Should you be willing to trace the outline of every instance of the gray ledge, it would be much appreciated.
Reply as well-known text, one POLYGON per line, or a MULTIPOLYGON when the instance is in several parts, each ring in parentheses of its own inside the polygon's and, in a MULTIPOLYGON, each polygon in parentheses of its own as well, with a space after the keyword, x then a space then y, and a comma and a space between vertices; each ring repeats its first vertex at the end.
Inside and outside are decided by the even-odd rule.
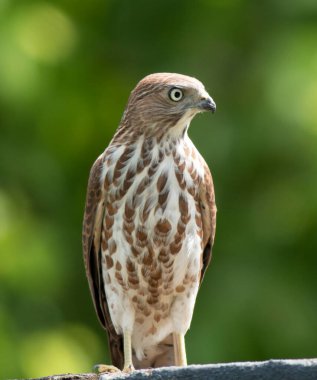
POLYGON ((119 373, 98 375, 93 373, 81 374, 77 374, 55 375, 41 378, 37 380, 117 380, 121 379, 130 380, 138 380, 142 379, 153 380, 176 380, 180 379, 184 380, 188 380, 192 379, 197 380, 256 380, 317 380, 317 359, 298 359, 296 360, 272 360, 261 362, 249 362, 203 365, 192 365, 183 368, 173 367, 166 367, 162 368, 136 371, 130 374, 119 373))

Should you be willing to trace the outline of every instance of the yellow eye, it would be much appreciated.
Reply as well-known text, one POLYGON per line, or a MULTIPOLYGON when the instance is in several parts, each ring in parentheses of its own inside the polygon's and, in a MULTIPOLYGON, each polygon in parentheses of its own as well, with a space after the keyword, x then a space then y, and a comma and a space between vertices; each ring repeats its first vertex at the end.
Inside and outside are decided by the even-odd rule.
POLYGON ((183 97, 183 93, 181 89, 174 87, 176 88, 172 88, 169 92, 169 96, 171 100, 176 102, 180 101, 183 97))

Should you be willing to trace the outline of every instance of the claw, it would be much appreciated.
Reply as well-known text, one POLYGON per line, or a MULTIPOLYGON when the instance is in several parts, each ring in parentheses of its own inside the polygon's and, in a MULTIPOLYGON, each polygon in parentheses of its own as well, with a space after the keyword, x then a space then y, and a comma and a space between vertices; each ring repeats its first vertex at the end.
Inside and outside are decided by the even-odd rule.
POLYGON ((133 373, 131 372, 135 371, 135 369, 133 365, 131 364, 129 365, 124 367, 122 371, 122 372, 127 373, 133 373))
POLYGON ((105 373, 114 373, 121 372, 117 367, 110 365, 100 364, 98 364, 93 367, 94 371, 98 373, 98 374, 105 373))

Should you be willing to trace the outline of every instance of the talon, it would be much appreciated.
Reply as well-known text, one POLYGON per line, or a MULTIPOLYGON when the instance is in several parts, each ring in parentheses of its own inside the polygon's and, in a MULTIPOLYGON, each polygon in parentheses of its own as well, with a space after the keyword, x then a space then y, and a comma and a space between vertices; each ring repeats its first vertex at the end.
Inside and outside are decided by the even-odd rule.
POLYGON ((98 364, 93 367, 94 371, 98 373, 98 374, 105 373, 112 373, 121 372, 117 367, 110 365, 100 364, 98 364))
POLYGON ((135 371, 135 369, 133 365, 131 364, 129 365, 124 367, 122 371, 122 372, 127 373, 133 373, 131 372, 135 371))

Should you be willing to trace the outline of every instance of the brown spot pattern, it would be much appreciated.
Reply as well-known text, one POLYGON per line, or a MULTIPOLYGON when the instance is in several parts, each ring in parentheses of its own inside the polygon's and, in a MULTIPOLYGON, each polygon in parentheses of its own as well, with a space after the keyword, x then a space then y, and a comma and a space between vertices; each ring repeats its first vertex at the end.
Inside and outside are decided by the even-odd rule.
POLYGON ((105 258, 106 260, 107 269, 111 269, 112 268, 114 263, 113 264, 113 259, 108 255, 107 254, 105 258))
POLYGON ((151 162, 152 156, 152 150, 154 145, 154 141, 153 138, 145 138, 141 148, 141 151, 137 166, 137 173, 138 173, 142 172, 144 168, 148 166, 151 162))
POLYGON ((167 175, 164 173, 162 173, 159 177, 157 181, 157 189, 159 193, 163 192, 165 188, 167 181, 167 175))

